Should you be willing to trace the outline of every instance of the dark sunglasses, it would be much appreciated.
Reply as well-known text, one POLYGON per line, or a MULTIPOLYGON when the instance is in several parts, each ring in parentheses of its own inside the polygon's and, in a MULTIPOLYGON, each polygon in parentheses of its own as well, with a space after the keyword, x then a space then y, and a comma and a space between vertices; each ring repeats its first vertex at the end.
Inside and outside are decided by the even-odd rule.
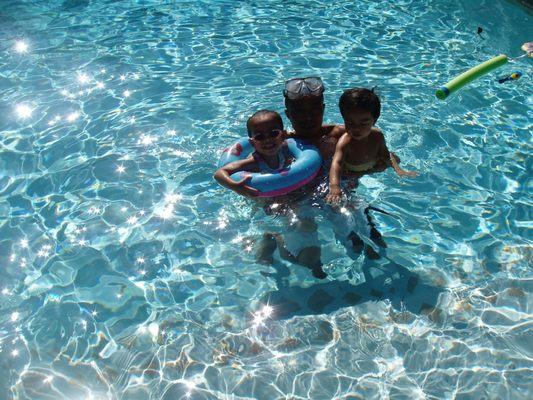
POLYGON ((320 77, 306 77, 304 78, 294 78, 290 79, 285 82, 284 96, 288 98, 293 100, 305 96, 320 96, 325 91, 324 86, 322 81, 320 77))
POLYGON ((283 130, 278 129, 274 129, 269 132, 262 132, 251 136, 252 139, 259 141, 263 141, 267 139, 270 139, 277 138, 282 132, 283 134, 283 130))

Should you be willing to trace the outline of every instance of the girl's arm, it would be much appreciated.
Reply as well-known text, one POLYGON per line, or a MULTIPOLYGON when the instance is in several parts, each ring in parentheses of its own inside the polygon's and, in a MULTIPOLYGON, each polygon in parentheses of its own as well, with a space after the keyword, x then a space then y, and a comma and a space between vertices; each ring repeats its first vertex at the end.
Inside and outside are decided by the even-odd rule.
POLYGON ((341 177, 342 171, 342 164, 344 156, 344 152, 347 145, 350 142, 348 134, 344 134, 337 143, 331 166, 329 173, 329 192, 326 198, 326 202, 333 204, 340 202, 342 193, 340 186, 341 177))
POLYGON ((390 164, 397 174, 399 176, 404 176, 415 177, 419 174, 417 172, 404 170, 400 167, 396 159, 397 157, 394 153, 390 152, 389 156, 389 160, 390 164))
POLYGON ((237 193, 246 197, 253 197, 257 196, 258 192, 257 190, 247 186, 244 184, 251 178, 250 174, 239 181, 233 181, 230 176, 234 173, 240 171, 257 172, 257 165, 253 157, 248 158, 243 160, 239 160, 228 164, 218 169, 214 175, 214 179, 221 185, 237 193))
POLYGON ((397 174, 399 176, 405 176, 414 177, 418 175, 416 172, 403 170, 399 165, 399 157, 394 153, 389 151, 387 147, 383 133, 379 130, 380 139, 381 143, 380 144, 379 156, 380 160, 388 166, 391 166, 397 174))

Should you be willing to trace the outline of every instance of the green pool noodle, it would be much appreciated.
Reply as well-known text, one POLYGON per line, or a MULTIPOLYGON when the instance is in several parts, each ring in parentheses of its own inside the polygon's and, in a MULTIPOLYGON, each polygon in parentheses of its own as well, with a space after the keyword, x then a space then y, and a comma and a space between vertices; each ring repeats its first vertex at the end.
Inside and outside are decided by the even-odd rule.
POLYGON ((447 98, 448 96, 474 80, 483 75, 503 65, 508 62, 507 56, 502 54, 480 64, 461 74, 438 89, 435 94, 438 99, 443 100, 447 98))

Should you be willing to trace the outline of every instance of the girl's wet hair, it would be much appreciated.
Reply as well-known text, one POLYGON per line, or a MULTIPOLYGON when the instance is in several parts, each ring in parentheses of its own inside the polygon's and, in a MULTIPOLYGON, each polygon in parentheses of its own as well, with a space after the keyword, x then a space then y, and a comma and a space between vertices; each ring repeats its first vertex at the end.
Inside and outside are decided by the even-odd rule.
POLYGON ((346 114, 354 110, 362 110, 369 111, 376 121, 379 118, 381 110, 380 100, 374 91, 374 89, 358 88, 353 88, 344 91, 339 100, 339 106, 341 114, 344 118, 346 114))
POLYGON ((278 125, 280 129, 283 129, 283 121, 279 113, 276 112, 271 110, 264 109, 256 112, 250 117, 248 119, 246 125, 249 138, 252 134, 251 127, 252 120, 259 117, 269 117, 273 118, 278 125))

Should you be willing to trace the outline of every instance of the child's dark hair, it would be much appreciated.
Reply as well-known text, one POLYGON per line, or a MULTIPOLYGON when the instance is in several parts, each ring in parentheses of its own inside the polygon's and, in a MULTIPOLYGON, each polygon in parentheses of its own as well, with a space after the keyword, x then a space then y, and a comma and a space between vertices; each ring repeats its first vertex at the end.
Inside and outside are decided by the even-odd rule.
POLYGON ((273 117, 278 125, 280 129, 283 129, 283 121, 279 113, 275 112, 275 111, 263 109, 256 112, 250 117, 248 119, 246 125, 249 138, 250 137, 251 137, 253 132, 251 130, 251 123, 254 118, 261 117, 273 117))
POLYGON ((347 113, 356 109, 361 110, 369 111, 375 120, 379 118, 381 110, 380 98, 374 93, 374 89, 370 90, 365 88, 353 88, 344 91, 339 100, 339 106, 341 114, 344 118, 347 113))

